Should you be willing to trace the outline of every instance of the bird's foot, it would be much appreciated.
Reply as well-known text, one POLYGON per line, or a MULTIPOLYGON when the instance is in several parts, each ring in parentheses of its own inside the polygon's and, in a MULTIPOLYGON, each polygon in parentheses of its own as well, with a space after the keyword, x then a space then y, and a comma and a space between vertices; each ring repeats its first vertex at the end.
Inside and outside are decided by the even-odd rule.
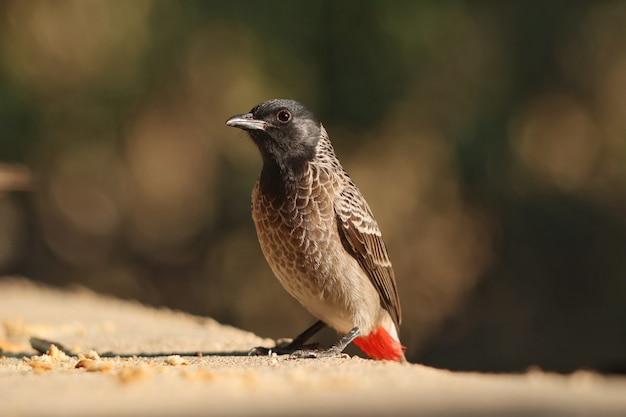
POLYGON ((292 340, 288 339, 284 339, 277 341, 276 346, 272 348, 262 347, 255 347, 248 352, 248 356, 267 356, 273 353, 280 355, 289 355, 299 350, 317 350, 321 349, 320 344, 305 344, 313 335, 326 326, 326 324, 320 320, 319 320, 292 340))
POLYGON ((335 357, 342 355, 343 350, 360 334, 359 328, 355 327, 346 334, 336 343, 328 349, 321 348, 319 344, 304 344, 303 341, 306 341, 310 335, 318 331, 325 324, 319 321, 289 343, 279 344, 272 348, 260 347, 256 347, 249 351, 248 356, 267 356, 273 353, 280 355, 290 355, 292 359, 303 358, 312 358, 335 357))
POLYGON ((343 349, 339 349, 337 346, 332 346, 331 348, 323 350, 324 349, 300 349, 295 351, 290 354, 290 359, 302 359, 300 358, 309 359, 321 358, 334 357, 338 357, 349 356, 343 353, 343 349))
POLYGON ((292 358, 317 358, 332 357, 343 356, 343 351, 360 333, 359 327, 355 327, 342 337, 339 341, 329 348, 325 350, 315 349, 300 349, 293 352, 290 356, 292 358))

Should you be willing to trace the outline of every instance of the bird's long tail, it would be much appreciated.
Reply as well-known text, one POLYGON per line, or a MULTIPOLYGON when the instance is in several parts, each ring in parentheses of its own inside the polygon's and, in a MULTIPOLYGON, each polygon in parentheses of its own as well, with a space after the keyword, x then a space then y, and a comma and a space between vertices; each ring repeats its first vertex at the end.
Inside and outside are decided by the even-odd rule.
POLYGON ((406 348, 381 325, 376 328, 367 335, 355 338, 353 342, 365 353, 369 356, 381 360, 391 360, 401 362, 406 360, 404 354, 406 348))

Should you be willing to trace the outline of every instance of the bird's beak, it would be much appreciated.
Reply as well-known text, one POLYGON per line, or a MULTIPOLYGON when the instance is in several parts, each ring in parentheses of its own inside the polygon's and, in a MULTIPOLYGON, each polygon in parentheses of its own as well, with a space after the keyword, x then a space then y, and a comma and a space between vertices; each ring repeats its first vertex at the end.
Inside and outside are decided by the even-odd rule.
POLYGON ((233 116, 226 121, 226 125, 230 127, 236 127, 245 130, 265 130, 267 124, 268 123, 262 120, 258 120, 254 119, 252 113, 247 113, 233 116))

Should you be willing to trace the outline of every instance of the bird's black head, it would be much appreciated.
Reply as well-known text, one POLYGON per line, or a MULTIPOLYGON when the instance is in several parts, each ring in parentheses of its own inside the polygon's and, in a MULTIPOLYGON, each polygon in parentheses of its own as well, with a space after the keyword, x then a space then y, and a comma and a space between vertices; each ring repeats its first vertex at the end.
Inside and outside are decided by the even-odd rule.
POLYGON ((226 126, 237 127, 247 131, 260 150, 265 163, 274 163, 284 168, 299 165, 314 158, 316 153, 316 148, 321 136, 322 129, 321 124, 313 114, 301 104, 293 100, 281 99, 273 99, 257 105, 248 114, 235 115, 226 121, 226 126))

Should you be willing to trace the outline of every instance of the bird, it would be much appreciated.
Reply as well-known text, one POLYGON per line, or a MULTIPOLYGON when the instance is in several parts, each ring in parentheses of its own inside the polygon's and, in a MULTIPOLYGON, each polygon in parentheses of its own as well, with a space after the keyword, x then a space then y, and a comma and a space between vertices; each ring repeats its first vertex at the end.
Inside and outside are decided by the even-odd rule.
MULTIPOLYGON (((327 131, 315 115, 299 102, 289 99, 273 99, 256 105, 248 113, 233 115, 225 124, 246 131, 260 152, 263 166, 252 192, 252 216, 261 248, 267 262, 284 289, 318 320, 286 346, 273 348, 276 353, 287 353, 299 358, 314 358, 340 355, 350 343, 354 343, 370 358, 403 362, 406 348, 400 342, 401 307, 394 273, 380 229, 367 202, 336 156, 327 131), (313 335, 328 325, 343 336, 327 350, 304 345, 313 335)), ((258 348, 263 352, 271 352, 269 348, 258 348)))

